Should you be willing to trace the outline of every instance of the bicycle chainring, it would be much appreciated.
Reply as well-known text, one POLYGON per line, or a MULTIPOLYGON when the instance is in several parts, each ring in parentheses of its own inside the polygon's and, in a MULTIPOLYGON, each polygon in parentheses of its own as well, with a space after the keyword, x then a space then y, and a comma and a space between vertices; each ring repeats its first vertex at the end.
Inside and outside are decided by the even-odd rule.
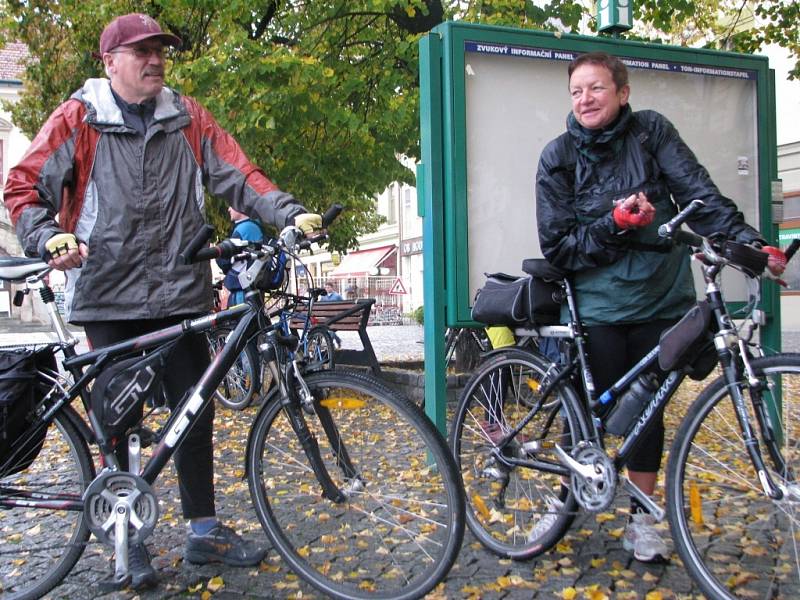
POLYGON ((130 543, 141 543, 152 533, 159 516, 158 501, 149 484, 142 478, 129 472, 107 471, 98 476, 89 486, 84 495, 84 509, 89 529, 100 541, 113 547, 115 543, 115 516, 119 507, 127 506, 129 514, 128 539, 130 543))
POLYGON ((573 473, 572 478, 572 486, 578 504, 587 511, 596 512, 602 511, 608 508, 614 500, 616 484, 616 473, 613 462, 601 448, 591 445, 580 445, 573 451, 572 456, 579 464, 592 466, 596 477, 590 480, 573 473))

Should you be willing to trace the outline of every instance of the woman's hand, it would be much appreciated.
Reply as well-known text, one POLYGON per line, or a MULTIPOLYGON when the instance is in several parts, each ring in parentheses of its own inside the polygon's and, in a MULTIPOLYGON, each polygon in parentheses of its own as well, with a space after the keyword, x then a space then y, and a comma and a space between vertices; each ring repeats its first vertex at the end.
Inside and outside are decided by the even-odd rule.
POLYGON ((638 192, 637 194, 633 194, 626 198, 617 202, 613 211, 613 217, 616 224, 619 228, 624 230, 644 227, 652 223, 654 219, 656 211, 643 192, 638 192))

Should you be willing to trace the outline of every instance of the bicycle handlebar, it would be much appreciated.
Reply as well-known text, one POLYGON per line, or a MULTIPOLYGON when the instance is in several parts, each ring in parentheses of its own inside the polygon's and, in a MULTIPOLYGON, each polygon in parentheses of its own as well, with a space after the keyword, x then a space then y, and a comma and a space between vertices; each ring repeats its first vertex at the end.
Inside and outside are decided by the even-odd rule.
POLYGON ((658 234, 663 237, 673 237, 673 235, 686 220, 695 212, 705 205, 704 201, 694 198, 686 208, 682 210, 668 222, 661 225, 658 230, 658 234))

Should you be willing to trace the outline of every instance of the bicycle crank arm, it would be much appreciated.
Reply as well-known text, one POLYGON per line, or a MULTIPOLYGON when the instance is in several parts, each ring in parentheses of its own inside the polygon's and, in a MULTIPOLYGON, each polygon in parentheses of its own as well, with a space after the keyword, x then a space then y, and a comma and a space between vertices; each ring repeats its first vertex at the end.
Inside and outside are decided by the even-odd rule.
POLYGON ((637 499, 644 508, 659 522, 663 521, 666 515, 666 511, 659 506, 646 494, 625 476, 620 476, 623 486, 629 494, 637 499))
POLYGON ((555 452, 563 464, 579 477, 590 482, 598 482, 603 479, 602 474, 596 472, 595 468, 591 465, 587 464, 583 464, 577 461, 565 451, 556 442, 555 447, 555 452))
POLYGON ((115 564, 114 581, 120 584, 125 583, 129 576, 128 553, 128 527, 130 519, 130 508, 125 501, 118 501, 114 507, 115 517, 115 521, 114 525, 115 531, 115 564))

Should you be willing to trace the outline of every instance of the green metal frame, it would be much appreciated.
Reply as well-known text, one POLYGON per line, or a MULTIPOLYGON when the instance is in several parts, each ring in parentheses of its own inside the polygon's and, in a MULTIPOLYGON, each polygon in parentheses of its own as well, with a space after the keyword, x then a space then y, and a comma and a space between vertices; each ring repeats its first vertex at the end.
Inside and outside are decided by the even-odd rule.
MULTIPOLYGON (((444 331, 447 326, 476 326, 470 316, 466 136, 465 42, 517 45, 575 52, 602 51, 634 58, 749 70, 756 73, 759 193, 759 219, 762 232, 767 240, 777 239, 777 226, 771 222, 771 184, 777 175, 774 75, 764 57, 604 38, 515 29, 449 21, 437 27, 420 41, 420 84, 422 172, 424 185, 417 186, 421 195, 419 207, 423 216, 426 403, 428 413, 441 431, 445 430, 444 355, 444 331)), ((762 306, 770 318, 762 333, 765 344, 778 348, 780 343, 780 315, 778 290, 772 282, 765 282, 762 306)))

